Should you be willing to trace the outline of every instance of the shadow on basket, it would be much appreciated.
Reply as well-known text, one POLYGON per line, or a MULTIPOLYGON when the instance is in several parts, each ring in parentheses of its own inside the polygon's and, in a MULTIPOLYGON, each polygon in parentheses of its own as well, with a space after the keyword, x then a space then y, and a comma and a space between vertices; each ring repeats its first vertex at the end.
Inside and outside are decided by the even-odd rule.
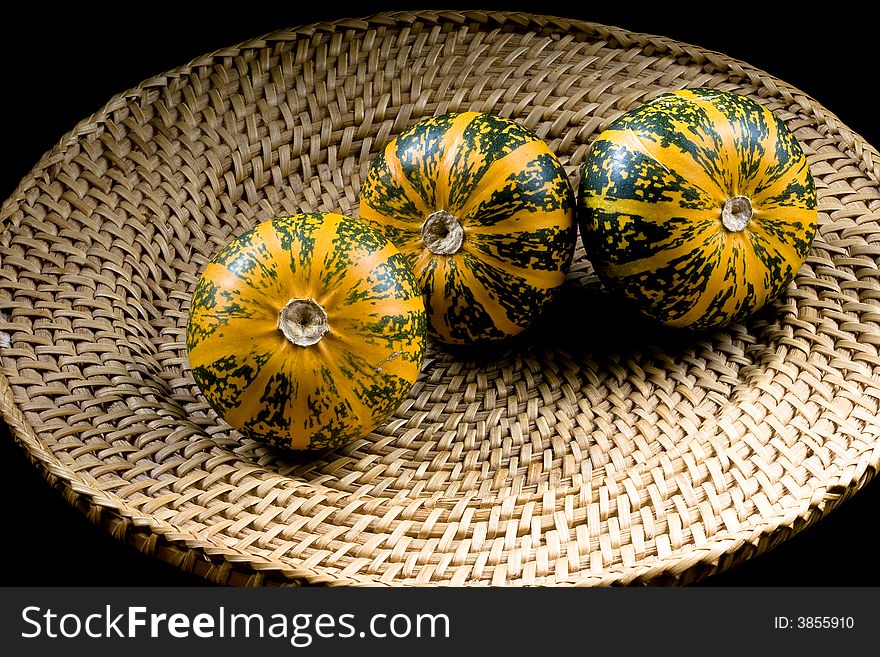
MULTIPOLYGON (((420 382, 403 411, 366 438, 340 449, 287 452, 259 446, 262 463, 285 474, 311 478, 335 461, 397 451, 405 455, 412 474, 443 453, 447 470, 467 461, 470 450, 474 471, 485 458, 485 450, 506 442, 507 460, 517 457, 525 444, 541 440, 530 404, 552 410, 558 418, 566 387, 580 400, 590 400, 595 412, 610 419, 631 422, 654 413, 655 406, 674 398, 677 411, 691 416, 701 406, 705 412, 725 405, 776 357, 776 343, 786 302, 772 303, 747 320, 725 328, 706 330, 671 329, 645 317, 620 298, 607 293, 595 279, 578 272, 562 286, 558 300, 530 330, 503 342, 457 348, 432 341, 420 382), (431 411, 456 395, 464 401, 439 415, 431 411), (479 422, 496 424, 481 431, 479 422), (460 410, 466 404, 477 411, 460 410), (522 415, 531 417, 522 425, 522 415), (520 431, 510 428, 520 422, 520 431)), ((598 438, 591 432, 599 427, 583 416, 582 401, 569 405, 568 416, 583 430, 579 437, 584 455, 598 438)), ((572 446, 551 437, 559 462, 564 461, 572 446)), ((478 477, 481 481, 497 472, 497 463, 478 477)), ((593 467, 603 467, 605 456, 594 458, 593 467)), ((560 470, 555 457, 551 469, 560 470)))

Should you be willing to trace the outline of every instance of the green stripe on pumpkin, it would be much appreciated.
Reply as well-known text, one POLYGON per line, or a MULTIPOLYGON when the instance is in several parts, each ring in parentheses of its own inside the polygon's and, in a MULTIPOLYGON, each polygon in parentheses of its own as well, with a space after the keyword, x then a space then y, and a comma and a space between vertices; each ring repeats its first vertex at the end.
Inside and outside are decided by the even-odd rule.
POLYGON ((525 144, 536 141, 537 137, 525 127, 506 119, 489 114, 473 113, 472 117, 460 136, 446 139, 445 148, 454 148, 455 156, 448 170, 449 189, 448 209, 454 213, 466 204, 469 198, 473 195, 492 165, 499 160, 509 155, 525 144), (457 137, 461 143, 448 143, 457 137), (479 154, 480 158, 475 158, 473 154, 479 154))
POLYGON ((456 114, 446 114, 423 121, 400 134, 395 140, 396 154, 408 183, 419 195, 424 204, 429 204, 436 195, 438 179, 443 175, 441 170, 445 136, 456 118, 456 114))

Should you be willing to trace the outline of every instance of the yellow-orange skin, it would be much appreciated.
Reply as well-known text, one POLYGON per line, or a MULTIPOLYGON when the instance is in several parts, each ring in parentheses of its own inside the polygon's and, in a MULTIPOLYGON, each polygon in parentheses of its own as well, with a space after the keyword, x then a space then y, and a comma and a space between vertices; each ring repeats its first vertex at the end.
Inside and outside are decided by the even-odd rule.
POLYGON ((366 435, 394 411, 410 391, 418 375, 425 352, 426 325, 424 306, 419 287, 399 250, 381 234, 344 215, 313 213, 265 221, 231 242, 208 264, 193 294, 187 331, 187 347, 193 374, 206 399, 230 426, 275 445, 292 449, 314 449, 341 446, 366 435), (293 299, 312 300, 326 312, 328 330, 318 342, 307 347, 295 344, 278 328, 281 310, 293 299))

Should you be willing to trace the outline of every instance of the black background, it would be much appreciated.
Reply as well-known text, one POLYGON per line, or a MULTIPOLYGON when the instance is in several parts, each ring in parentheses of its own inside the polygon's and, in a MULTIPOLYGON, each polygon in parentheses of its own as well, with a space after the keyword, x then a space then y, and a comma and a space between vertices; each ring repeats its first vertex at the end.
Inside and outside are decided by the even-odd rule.
MULTIPOLYGON (((301 7, 298 2, 205 3, 191 7, 183 3, 91 5, 69 2, 75 7, 49 11, 43 2, 20 5, 17 17, 5 17, 0 26, 3 72, 0 84, 0 198, 6 198, 42 155, 81 120, 99 109, 111 96, 200 55, 285 27, 393 9, 446 8, 485 8, 521 10, 588 20, 668 37, 727 54, 756 66, 806 92, 873 144, 880 144, 876 27, 873 18, 848 9, 834 15, 828 5, 813 13, 805 3, 785 3, 789 10, 771 7, 769 3, 605 3, 600 7, 547 0, 533 3, 362 3, 356 6, 301 7)), ((67 504, 40 477, 4 427, 0 426, 0 571, 3 585, 198 585, 204 582, 145 556, 103 533, 67 504)), ((860 586, 880 584, 875 558, 880 514, 880 482, 875 481, 827 518, 768 553, 702 582, 711 586, 808 585, 860 586)))

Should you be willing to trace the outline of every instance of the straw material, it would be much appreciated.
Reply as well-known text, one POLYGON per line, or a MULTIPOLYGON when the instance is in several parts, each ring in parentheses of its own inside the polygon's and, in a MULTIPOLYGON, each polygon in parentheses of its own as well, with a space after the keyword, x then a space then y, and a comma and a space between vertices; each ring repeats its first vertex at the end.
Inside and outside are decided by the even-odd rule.
POLYGON ((314 584, 468 585, 684 584, 731 566, 784 540, 819 519, 871 479, 880 461, 880 327, 880 155, 805 94, 743 63, 670 40, 559 18, 474 12, 392 14, 282 31, 199 59, 114 98, 98 113, 80 123, 36 167, 2 208, 0 305, 10 345, 1 347, 0 408, 14 435, 43 474, 94 521, 141 550, 215 582, 237 585, 314 584), (561 304, 529 336, 491 353, 470 354, 433 345, 415 390, 390 421, 351 447, 308 458, 284 455, 238 435, 217 419, 194 384, 185 355, 184 331, 193 284, 215 250, 248 227, 278 214, 306 211, 357 213, 359 188, 372 158, 394 135, 426 115, 476 109, 512 117, 538 132, 559 155, 573 182, 592 139, 620 113, 662 92, 688 86, 717 87, 748 95, 777 113, 796 134, 809 158, 819 193, 820 228, 809 258, 784 298, 742 325, 699 335, 652 330, 609 299, 579 249, 561 304))

